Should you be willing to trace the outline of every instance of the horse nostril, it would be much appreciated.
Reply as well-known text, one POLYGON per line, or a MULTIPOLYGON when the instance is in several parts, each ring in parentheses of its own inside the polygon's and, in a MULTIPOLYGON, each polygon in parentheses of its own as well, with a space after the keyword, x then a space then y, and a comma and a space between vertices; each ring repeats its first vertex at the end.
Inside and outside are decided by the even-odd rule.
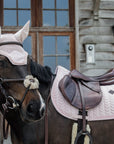
POLYGON ((37 101, 33 100, 32 102, 31 100, 27 107, 27 111, 26 112, 27 116, 33 119, 34 117, 35 120, 39 119, 43 117, 45 112, 45 104, 44 103, 40 103, 40 101, 37 101))
POLYGON ((34 111, 34 107, 33 104, 29 104, 27 108, 27 110, 30 114, 31 113, 34 111))

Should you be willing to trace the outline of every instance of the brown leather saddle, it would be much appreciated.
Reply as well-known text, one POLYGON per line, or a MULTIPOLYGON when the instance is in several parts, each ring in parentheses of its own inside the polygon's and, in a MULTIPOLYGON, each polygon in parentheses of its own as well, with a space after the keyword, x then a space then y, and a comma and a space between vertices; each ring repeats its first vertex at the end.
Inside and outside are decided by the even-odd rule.
POLYGON ((86 129, 86 111, 95 107, 101 102, 102 98, 102 93, 100 87, 100 85, 110 85, 114 84, 114 69, 111 69, 106 73, 100 76, 90 77, 87 76, 83 74, 76 70, 71 71, 69 74, 70 75, 65 75, 59 83, 59 88, 61 92, 64 97, 70 104, 78 109, 82 112, 83 127, 82 131, 80 131, 75 141, 75 144, 77 143, 79 137, 84 134, 84 135, 88 135, 90 139, 90 144, 92 143, 92 139, 89 133, 86 129))
POLYGON ((100 85, 109 85, 114 84, 114 69, 111 69, 111 70, 104 74, 100 76, 90 77, 89 77, 85 75, 80 73, 79 71, 75 70, 71 71, 69 75, 65 75, 61 81, 59 82, 59 86, 60 90, 63 95, 67 100, 67 101, 75 107, 79 109, 82 109, 82 102, 81 97, 83 97, 85 101, 85 109, 87 110, 93 108, 98 105, 101 101, 102 97, 101 88, 100 90, 100 85))

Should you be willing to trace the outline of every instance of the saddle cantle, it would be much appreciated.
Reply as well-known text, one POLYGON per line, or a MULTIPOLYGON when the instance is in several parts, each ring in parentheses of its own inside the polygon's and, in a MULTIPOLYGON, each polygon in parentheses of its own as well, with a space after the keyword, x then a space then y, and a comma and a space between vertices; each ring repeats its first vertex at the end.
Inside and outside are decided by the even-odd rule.
POLYGON ((72 73, 70 73, 72 78, 75 78, 80 80, 87 81, 87 82, 90 81, 99 81, 100 85, 110 85, 114 84, 114 68, 112 69, 111 69, 102 75, 98 76, 87 76, 74 69, 74 70, 70 72, 72 73))

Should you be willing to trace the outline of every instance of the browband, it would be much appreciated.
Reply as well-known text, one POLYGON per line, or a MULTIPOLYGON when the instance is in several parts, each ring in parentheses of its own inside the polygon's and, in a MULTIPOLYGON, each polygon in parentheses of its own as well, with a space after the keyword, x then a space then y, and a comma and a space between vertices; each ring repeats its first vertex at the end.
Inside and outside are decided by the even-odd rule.
POLYGON ((19 42, 11 41, 13 42, 4 42, 0 43, 0 46, 6 45, 10 45, 8 44, 13 45, 18 45, 22 47, 24 46, 19 42))

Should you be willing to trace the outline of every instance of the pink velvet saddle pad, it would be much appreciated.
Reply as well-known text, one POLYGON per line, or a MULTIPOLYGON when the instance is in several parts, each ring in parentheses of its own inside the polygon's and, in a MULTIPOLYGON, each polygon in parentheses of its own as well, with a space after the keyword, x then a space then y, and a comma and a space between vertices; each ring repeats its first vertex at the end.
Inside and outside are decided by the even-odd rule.
MULTIPOLYGON (((79 115, 78 114, 78 109, 77 109, 68 103, 62 95, 58 87, 59 82, 64 76, 65 75, 69 74, 70 71, 64 68, 65 67, 58 66, 56 69, 56 75, 52 88, 51 93, 51 97, 53 104, 55 108, 61 115, 65 117, 73 120, 77 120, 79 118, 83 118, 79 115)), ((92 109, 88 110, 88 113, 87 120, 92 121, 105 120, 114 119, 114 93, 111 93, 111 91, 114 91, 114 85, 109 85, 111 86, 101 86, 102 94, 103 92, 103 97, 101 103, 99 105, 92 109)))

